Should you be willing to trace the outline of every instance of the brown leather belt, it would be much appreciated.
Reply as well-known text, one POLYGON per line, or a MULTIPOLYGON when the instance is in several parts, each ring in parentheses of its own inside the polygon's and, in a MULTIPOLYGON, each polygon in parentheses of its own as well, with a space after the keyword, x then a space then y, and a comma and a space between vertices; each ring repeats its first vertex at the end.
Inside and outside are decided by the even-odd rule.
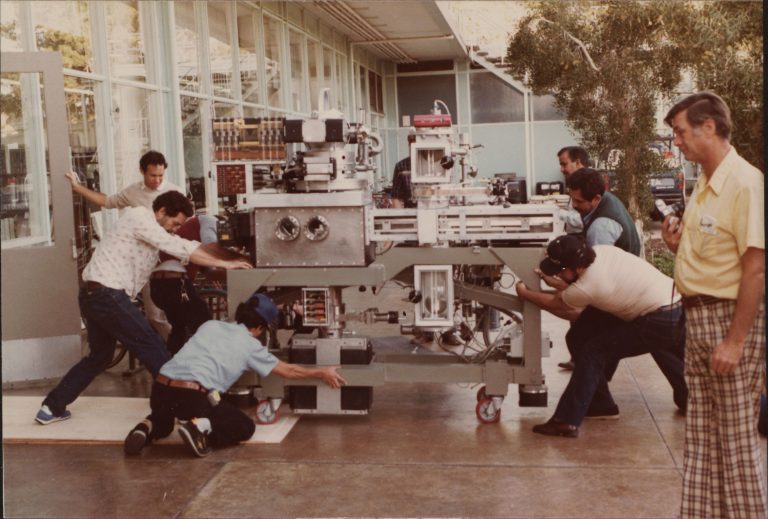
POLYGON ((714 304, 722 302, 727 302, 732 300, 718 298, 713 296, 705 295, 696 295, 694 296, 685 296, 682 298, 683 304, 685 309, 690 309, 714 304))
POLYGON ((98 282, 94 281, 85 281, 84 285, 86 289, 90 290, 94 290, 100 288, 105 288, 103 287, 105 286, 98 282))
POLYGON ((174 271, 158 271, 151 274, 151 279, 177 279, 186 278, 188 274, 174 271))
POLYGON ((156 382, 166 386, 173 387, 189 389, 197 391, 202 393, 207 394, 209 391, 197 382, 191 381, 179 380, 171 379, 161 374, 158 374, 155 380, 156 382))

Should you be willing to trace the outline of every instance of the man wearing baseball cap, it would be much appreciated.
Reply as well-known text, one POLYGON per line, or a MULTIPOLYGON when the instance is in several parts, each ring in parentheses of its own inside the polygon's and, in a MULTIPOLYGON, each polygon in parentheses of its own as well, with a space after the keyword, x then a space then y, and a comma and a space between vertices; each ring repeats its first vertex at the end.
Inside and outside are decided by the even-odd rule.
MULTIPOLYGON (((556 238, 548 245, 546 255, 539 267, 545 274, 558 277, 568 285, 564 290, 554 293, 545 293, 531 290, 521 281, 516 284, 518 297, 563 318, 572 319, 579 309, 590 305, 618 318, 614 323, 597 331, 577 353, 575 368, 553 416, 550 420, 533 428, 534 432, 547 435, 576 437, 581 423, 585 417, 618 418, 619 410, 610 393, 605 375, 605 366, 620 359, 663 350, 671 351, 682 350, 685 341, 683 312, 680 296, 673 291, 673 281, 643 259, 611 245, 589 246, 581 236, 567 235, 556 238)), ((665 374, 673 387, 686 387, 681 364, 679 369, 665 374)))
POLYGON ((318 378, 332 388, 339 388, 346 382, 336 371, 337 367, 308 368, 280 361, 256 338, 278 321, 278 309, 266 295, 255 292, 248 300, 237 307, 234 323, 212 320, 203 324, 174 357, 163 365, 153 384, 150 400, 151 414, 130 431, 123 446, 126 454, 139 454, 150 441, 166 437, 173 431, 175 419, 179 419, 179 434, 195 455, 202 457, 210 454, 211 448, 237 444, 250 438, 256 429, 252 419, 231 403, 217 398, 219 393, 226 392, 246 370, 255 370, 262 378, 272 373, 291 379, 318 378))

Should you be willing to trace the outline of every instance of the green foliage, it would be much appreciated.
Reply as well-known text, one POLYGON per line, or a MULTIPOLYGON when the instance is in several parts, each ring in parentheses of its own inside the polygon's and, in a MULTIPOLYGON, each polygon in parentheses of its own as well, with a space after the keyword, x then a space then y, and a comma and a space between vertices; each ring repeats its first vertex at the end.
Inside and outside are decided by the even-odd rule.
POLYGON ((624 151, 617 170, 619 194, 634 217, 639 218, 648 211, 645 199, 648 174, 658 170, 661 164, 646 148, 656 137, 656 104, 658 94, 670 96, 681 78, 680 68, 664 22, 666 15, 678 5, 667 1, 645 2, 612 1, 608 2, 563 2, 542 1, 531 6, 530 15, 522 19, 508 47, 509 70, 516 79, 523 81, 538 95, 552 93, 557 108, 566 114, 569 125, 581 135, 582 143, 593 156, 605 156, 612 148, 624 151))
POLYGON ((701 90, 710 90, 722 96, 731 109, 734 126, 731 141, 741 155, 764 172, 765 165, 764 158, 763 91, 764 87, 763 60, 763 2, 742 2, 718 1, 695 5, 687 22, 675 36, 681 49, 681 56, 690 66, 694 74, 697 88, 701 90))
POLYGON ((659 100, 675 98, 684 72, 694 70, 700 88, 710 88, 723 96, 732 108, 737 130, 733 140, 740 152, 757 165, 762 162, 762 123, 762 4, 745 2, 617 1, 565 2, 545 0, 530 5, 529 15, 521 19, 508 47, 507 58, 511 75, 526 84, 537 95, 552 94, 557 108, 566 115, 569 126, 579 133, 582 143, 592 156, 605 157, 611 149, 623 151, 617 170, 618 193, 635 219, 643 217, 650 208, 648 175, 661 169, 661 160, 646 148, 656 137, 656 115, 659 100))
POLYGON ((670 277, 674 277, 674 266, 675 256, 666 247, 661 240, 651 240, 646 249, 646 259, 658 269, 662 273, 670 277))

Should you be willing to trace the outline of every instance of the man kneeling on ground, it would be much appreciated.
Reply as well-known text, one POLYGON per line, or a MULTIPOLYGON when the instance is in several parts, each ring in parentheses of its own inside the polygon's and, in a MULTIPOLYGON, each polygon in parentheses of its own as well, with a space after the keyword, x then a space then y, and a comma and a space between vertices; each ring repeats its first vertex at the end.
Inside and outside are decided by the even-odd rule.
POLYGON ((586 417, 603 418, 618 418, 619 410, 610 393, 605 375, 605 366, 620 359, 663 350, 671 352, 677 361, 674 368, 665 373, 673 387, 682 387, 683 400, 687 398, 687 389, 683 375, 683 352, 685 340, 684 317, 680 294, 674 293, 672 280, 643 259, 610 245, 589 246, 581 236, 565 235, 554 240, 548 245, 546 256, 539 267, 546 275, 555 275, 567 283, 567 288, 554 294, 532 291, 521 281, 516 284, 518 296, 560 317, 569 318, 576 308, 591 305, 618 318, 615 322, 604 326, 590 337, 582 347, 575 351, 575 368, 553 416, 548 422, 535 426, 532 430, 539 434, 576 437, 582 420, 586 417))
POLYGON ((255 371, 263 378, 272 373, 290 379, 318 378, 332 388, 338 388, 346 382, 336 371, 337 367, 307 368, 280 361, 263 346, 257 337, 278 319, 278 309, 268 297, 255 292, 247 301, 237 307, 234 323, 213 320, 204 323, 175 356, 163 365, 153 385, 150 400, 151 414, 134 428, 125 439, 124 448, 126 454, 139 454, 150 441, 167 437, 173 430, 176 418, 180 421, 179 434, 195 455, 202 457, 208 455, 212 448, 238 444, 249 439, 255 431, 254 421, 230 402, 210 397, 213 392, 226 392, 248 368, 255 371))

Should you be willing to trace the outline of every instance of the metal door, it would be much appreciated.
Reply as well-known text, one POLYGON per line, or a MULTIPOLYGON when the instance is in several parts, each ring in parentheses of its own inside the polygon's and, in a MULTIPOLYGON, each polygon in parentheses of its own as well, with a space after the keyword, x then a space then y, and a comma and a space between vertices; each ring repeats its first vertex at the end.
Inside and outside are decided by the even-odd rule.
POLYGON ((62 375, 80 355, 80 321, 77 300, 78 283, 76 258, 74 254, 74 231, 71 187, 65 175, 69 168, 68 149, 69 143, 65 104, 62 58, 58 52, 1 53, 0 119, 2 139, 0 210, 2 280, 2 375, 4 384, 21 380, 54 378, 62 375))

